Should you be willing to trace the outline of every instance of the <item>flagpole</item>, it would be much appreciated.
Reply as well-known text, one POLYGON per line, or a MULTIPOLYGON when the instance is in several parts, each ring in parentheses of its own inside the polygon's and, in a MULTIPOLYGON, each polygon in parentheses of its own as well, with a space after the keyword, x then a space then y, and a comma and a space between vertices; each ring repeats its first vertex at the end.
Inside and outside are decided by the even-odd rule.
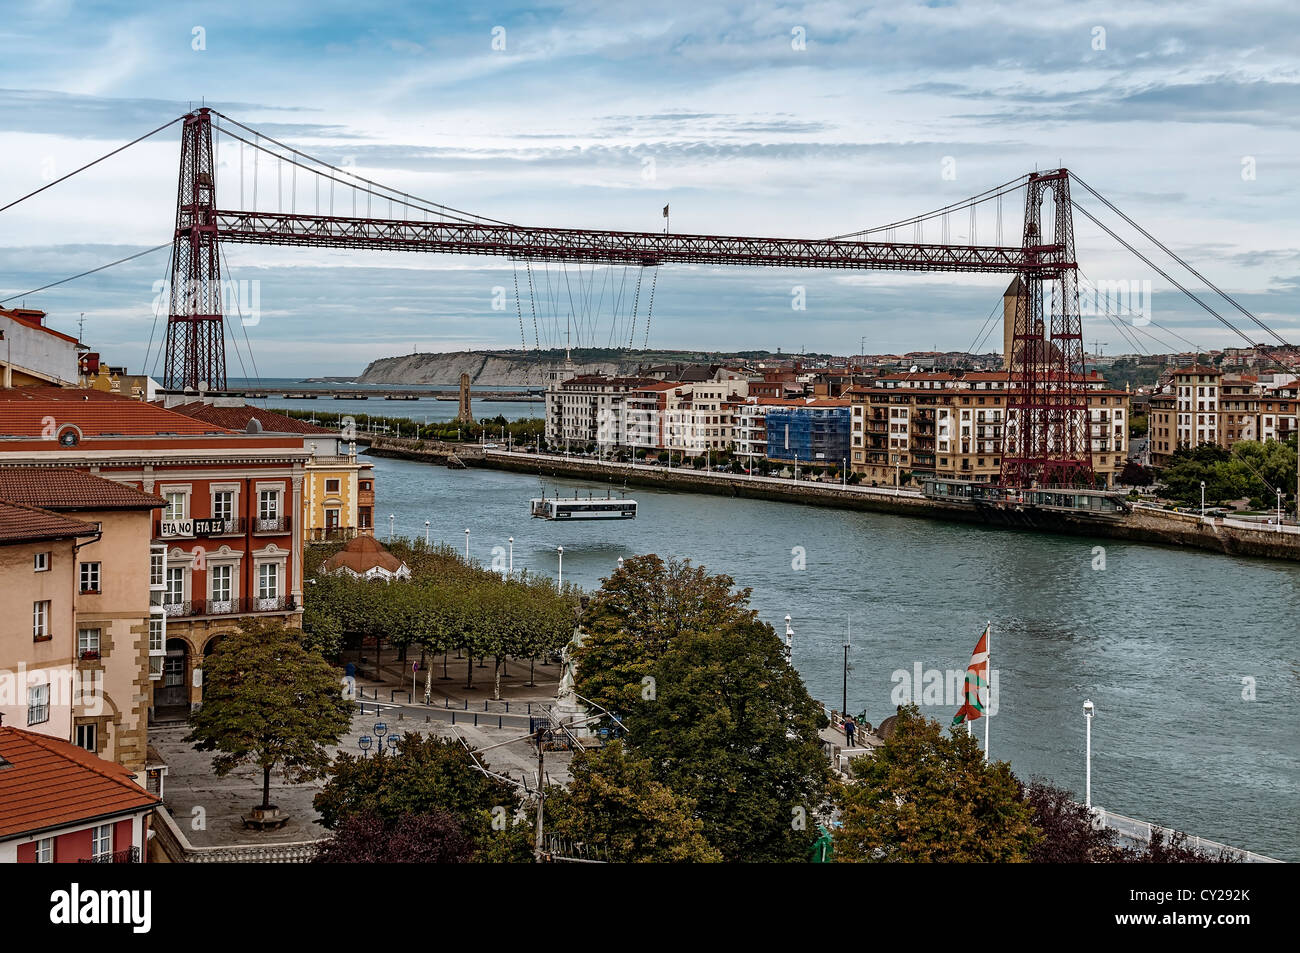
POLYGON ((989 726, 991 711, 991 680, 992 676, 991 655, 991 620, 986 623, 986 630, 988 653, 986 692, 984 717, 985 721, 985 762, 988 763, 989 749, 989 726))

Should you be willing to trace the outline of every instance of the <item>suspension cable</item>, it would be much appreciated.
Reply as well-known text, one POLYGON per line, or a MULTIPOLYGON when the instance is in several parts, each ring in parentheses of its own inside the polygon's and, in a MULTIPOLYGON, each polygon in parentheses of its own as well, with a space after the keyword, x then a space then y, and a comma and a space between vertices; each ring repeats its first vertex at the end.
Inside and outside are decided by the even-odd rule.
POLYGON ((27 292, 10 296, 0 300, 1 304, 49 289, 80 278, 87 276, 150 254, 173 245, 173 240, 164 243, 97 267, 45 285, 27 292))

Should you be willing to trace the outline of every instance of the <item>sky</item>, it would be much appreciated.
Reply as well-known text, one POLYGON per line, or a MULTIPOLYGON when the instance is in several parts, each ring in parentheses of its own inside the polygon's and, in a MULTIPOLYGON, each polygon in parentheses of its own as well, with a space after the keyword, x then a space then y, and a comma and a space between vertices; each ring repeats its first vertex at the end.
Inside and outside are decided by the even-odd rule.
MULTIPOLYGON (((0 207, 204 103, 309 155, 410 194, 503 221, 526 225, 661 230, 666 203, 673 232, 821 238, 877 226, 947 205, 1034 170, 1066 166, 1290 341, 1299 337, 1300 71, 1294 56, 1300 9, 1294 3, 934 3, 432 2, 391 8, 360 2, 165 4, 0 2, 0 207)), ((635 329, 630 320, 636 270, 534 265, 533 274, 505 259, 229 244, 223 269, 231 284, 229 375, 274 377, 358 374, 374 358, 424 351, 572 344, 863 353, 1001 348, 997 327, 987 324, 1007 277, 667 265, 643 275, 635 329)), ((34 295, 24 292, 169 241, 175 218, 179 130, 177 125, 0 213, 0 299, 48 311, 51 326, 83 336, 109 363, 159 373, 168 248, 34 295)), ((1244 342, 1081 216, 1074 217, 1081 272, 1094 281, 1151 282, 1150 325, 1086 316, 1085 340, 1105 353, 1239 346, 1244 342)), ((252 150, 219 141, 218 202, 223 208, 252 207, 252 150)), ((258 165, 258 209, 318 208, 305 171, 290 198, 291 166, 258 165)), ((984 205, 975 224, 976 241, 995 240, 994 205, 984 205)), ((1020 208, 1007 199, 1002 239, 1018 244, 1020 208)), ((1114 228, 1125 227, 1075 184, 1075 199, 1114 228)), ((972 228, 967 214, 950 218, 950 241, 965 242, 972 228)))

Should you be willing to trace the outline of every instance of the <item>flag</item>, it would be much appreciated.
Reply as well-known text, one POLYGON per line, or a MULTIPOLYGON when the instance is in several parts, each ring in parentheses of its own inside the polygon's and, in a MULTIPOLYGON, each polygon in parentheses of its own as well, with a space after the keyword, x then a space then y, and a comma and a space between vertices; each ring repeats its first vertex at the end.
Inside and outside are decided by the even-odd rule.
POLYGON ((669 218, 669 206, 667 203, 663 208, 663 218, 669 218))
POLYGON ((952 724, 954 726, 980 718, 984 715, 985 705, 981 697, 981 690, 984 694, 982 698, 987 699, 989 680, 989 630, 987 626, 977 643, 966 673, 964 685, 964 703, 954 717, 952 724))

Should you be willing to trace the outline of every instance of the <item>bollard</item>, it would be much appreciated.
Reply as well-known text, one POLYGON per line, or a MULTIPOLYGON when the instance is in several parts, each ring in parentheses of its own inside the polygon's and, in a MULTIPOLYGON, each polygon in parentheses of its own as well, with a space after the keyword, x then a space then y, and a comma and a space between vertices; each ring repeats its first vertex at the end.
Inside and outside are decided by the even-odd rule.
POLYGON ((505 703, 505 710, 508 714, 509 710, 509 703, 508 699, 505 703))
POLYGON ((498 727, 500 730, 503 726, 502 721, 502 716, 498 715, 498 727))
POLYGON ((424 719, 426 724, 430 723, 431 719, 430 715, 426 714, 424 719))
POLYGON ((456 713, 453 711, 451 714, 451 724, 454 726, 456 723, 456 713))

